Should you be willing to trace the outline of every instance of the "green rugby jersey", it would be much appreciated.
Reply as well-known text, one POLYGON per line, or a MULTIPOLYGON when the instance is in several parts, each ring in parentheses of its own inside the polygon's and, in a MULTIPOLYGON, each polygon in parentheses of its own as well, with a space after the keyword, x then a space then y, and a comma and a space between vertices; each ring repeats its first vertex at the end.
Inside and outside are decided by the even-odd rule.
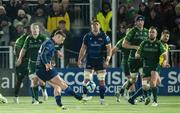
POLYGON ((28 51, 28 55, 31 61, 36 61, 38 53, 38 51, 42 43, 47 39, 48 39, 48 37, 44 35, 40 34, 36 37, 38 38, 34 38, 32 37, 34 36, 30 35, 27 37, 23 46, 24 49, 28 51))
MULTIPOLYGON (((23 46, 27 36, 29 35, 26 34, 24 34, 20 36, 15 42, 15 48, 14 46, 15 50, 15 53, 16 57, 19 57, 20 50, 21 50, 23 46)), ((27 54, 24 56, 27 57, 27 54)))
POLYGON ((122 43, 124 39, 120 39, 116 44, 115 47, 116 47, 121 50, 122 54, 122 61, 121 62, 122 64, 127 62, 128 60, 129 55, 130 51, 130 50, 122 47, 122 43))
POLYGON ((157 40, 153 42, 150 42, 150 40, 145 40, 147 41, 143 41, 140 45, 139 50, 138 48, 138 52, 143 60, 143 67, 147 67, 156 68, 158 66, 159 60, 160 55, 164 53, 165 52, 167 51, 165 49, 161 42, 157 40))
MULTIPOLYGON (((141 42, 147 39, 148 37, 148 29, 144 28, 143 28, 142 32, 139 28, 136 27, 134 27, 126 34, 125 39, 126 40, 132 45, 134 45, 139 46, 141 42)), ((135 49, 131 49, 129 57, 129 59, 134 59, 135 58, 135 54, 136 50, 135 49)))

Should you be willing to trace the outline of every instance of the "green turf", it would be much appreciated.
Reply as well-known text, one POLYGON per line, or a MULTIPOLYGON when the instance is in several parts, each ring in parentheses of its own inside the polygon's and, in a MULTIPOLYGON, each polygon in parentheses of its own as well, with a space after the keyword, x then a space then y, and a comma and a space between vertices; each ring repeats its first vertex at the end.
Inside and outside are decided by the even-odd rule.
POLYGON ((20 104, 14 104, 12 98, 13 97, 8 97, 9 104, 0 104, 0 114, 121 114, 161 114, 180 114, 180 97, 176 96, 176 97, 171 96, 169 97, 159 97, 159 106, 157 107, 152 107, 151 104, 150 104, 146 106, 142 103, 138 103, 137 105, 132 105, 128 104, 126 100, 122 99, 120 103, 117 103, 114 97, 106 97, 106 104, 104 105, 100 105, 99 102, 99 97, 93 97, 93 99, 86 104, 83 104, 78 101, 77 101, 72 97, 63 97, 63 101, 64 105, 69 109, 65 111, 58 110, 53 97, 50 97, 48 101, 46 101, 42 104, 36 105, 32 105, 31 102, 31 98, 29 97, 20 97, 20 104))

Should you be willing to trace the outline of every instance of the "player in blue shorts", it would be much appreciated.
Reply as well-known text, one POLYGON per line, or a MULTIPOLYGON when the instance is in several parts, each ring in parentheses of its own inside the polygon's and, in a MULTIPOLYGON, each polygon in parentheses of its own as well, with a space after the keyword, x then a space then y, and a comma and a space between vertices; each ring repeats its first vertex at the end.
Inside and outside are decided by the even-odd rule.
POLYGON ((54 93, 57 105, 62 109, 66 109, 63 105, 61 101, 61 91, 63 91, 68 95, 73 95, 76 99, 81 100, 82 100, 82 96, 79 95, 74 92, 67 84, 59 75, 57 70, 55 68, 53 63, 51 62, 55 53, 56 53, 55 44, 62 44, 64 42, 65 38, 65 34, 61 31, 56 31, 58 32, 55 32, 52 38, 45 41, 44 41, 39 50, 38 56, 36 64, 36 73, 40 80, 45 81, 46 81, 51 85, 52 85, 54 89, 54 93))
POLYGON ((86 64, 84 72, 83 91, 83 95, 86 96, 88 92, 88 91, 85 85, 91 80, 92 80, 93 73, 96 72, 99 82, 99 88, 100 100, 100 104, 104 104, 104 96, 106 88, 105 84, 106 68, 108 67, 110 59, 111 53, 111 42, 109 36, 107 36, 104 32, 100 31, 100 24, 98 20, 97 19, 93 19, 91 23, 91 31, 87 33, 84 37, 82 45, 80 51, 78 61, 79 68, 80 66, 81 68, 83 59, 86 55, 86 64))

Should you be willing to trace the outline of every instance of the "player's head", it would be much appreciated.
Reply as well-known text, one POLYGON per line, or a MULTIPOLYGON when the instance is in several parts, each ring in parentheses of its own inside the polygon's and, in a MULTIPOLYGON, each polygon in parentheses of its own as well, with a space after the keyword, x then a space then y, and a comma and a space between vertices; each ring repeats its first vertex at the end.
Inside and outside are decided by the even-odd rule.
POLYGON ((165 30, 162 31, 161 35, 161 39, 160 40, 167 43, 169 39, 170 35, 170 32, 169 31, 165 29, 165 30))
POLYGON ((37 23, 32 23, 30 27, 31 32, 33 36, 38 36, 40 32, 39 24, 37 23))
POLYGON ((149 28, 149 39, 151 40, 155 40, 157 36, 157 31, 156 27, 153 27, 153 26, 149 28))
POLYGON ((145 20, 144 16, 140 15, 138 15, 135 19, 135 25, 140 28, 143 28, 144 24, 144 20, 145 20))
POLYGON ((62 44, 64 42, 66 35, 62 32, 64 31, 59 30, 55 32, 52 38, 56 44, 62 44))
POLYGON ((93 18, 91 22, 91 31, 96 33, 100 31, 100 22, 95 18, 93 18))

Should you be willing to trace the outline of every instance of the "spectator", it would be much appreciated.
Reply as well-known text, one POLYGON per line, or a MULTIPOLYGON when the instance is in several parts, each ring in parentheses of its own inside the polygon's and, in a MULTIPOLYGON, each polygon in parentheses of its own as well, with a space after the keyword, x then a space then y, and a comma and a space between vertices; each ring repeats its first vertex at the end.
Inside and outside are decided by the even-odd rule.
POLYGON ((28 13, 27 15, 23 9, 19 9, 18 11, 17 18, 15 18, 13 22, 13 26, 15 27, 17 23, 22 22, 24 26, 28 26, 30 23, 31 17, 28 13))
POLYGON ((102 10, 98 12, 97 16, 97 20, 100 22, 101 30, 109 36, 111 37, 112 22, 112 12, 110 3, 106 3, 106 2, 102 4, 102 10))
POLYGON ((60 20, 64 20, 66 23, 66 29, 69 30, 70 30, 70 20, 68 12, 67 12, 62 9, 60 9, 60 4, 56 2, 53 2, 52 5, 52 9, 50 10, 52 10, 50 15, 48 16, 47 27, 48 31, 51 32, 56 29, 60 20))
POLYGON ((14 28, 13 32, 12 30, 11 32, 12 32, 10 41, 10 45, 14 46, 16 39, 22 35, 23 33, 24 35, 24 24, 22 22, 18 22, 14 28))
POLYGON ((18 10, 21 8, 20 2, 19 4, 18 0, 11 0, 7 3, 6 8, 7 12, 7 16, 10 17, 11 22, 14 22, 12 21, 16 18, 18 10))
POLYGON ((7 46, 9 44, 10 38, 10 26, 11 24, 7 15, 6 16, 6 11, 4 7, 2 6, 0 6, 0 32, 1 30, 0 36, 1 34, 0 41, 0 45, 2 46, 3 45, 7 46))
POLYGON ((143 2, 142 1, 139 5, 139 7, 138 14, 144 16, 145 18, 145 22, 147 17, 148 18, 150 14, 149 13, 149 9, 145 3, 143 2))
POLYGON ((37 10, 36 8, 34 16, 32 16, 31 23, 42 23, 46 28, 47 24, 47 17, 45 13, 45 9, 44 11, 43 7, 37 7, 37 10))
POLYGON ((126 23, 127 23, 127 7, 123 4, 119 6, 118 11, 117 17, 118 19, 117 18, 118 24, 117 22, 118 25, 123 22, 126 23))

